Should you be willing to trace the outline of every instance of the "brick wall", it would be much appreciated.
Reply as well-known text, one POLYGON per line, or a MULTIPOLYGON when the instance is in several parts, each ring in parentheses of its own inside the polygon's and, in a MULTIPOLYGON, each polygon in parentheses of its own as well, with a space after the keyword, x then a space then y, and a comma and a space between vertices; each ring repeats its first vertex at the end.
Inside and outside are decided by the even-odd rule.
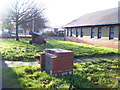
MULTIPOLYGON (((16 36, 0 36, 0 38, 16 38, 16 36)), ((27 37, 23 36, 19 36, 19 38, 31 38, 31 36, 25 36, 27 37)))
POLYGON ((111 25, 103 26, 105 25, 101 26, 103 25, 99 26, 92 26, 78 27, 72 27, 66 28, 65 36, 65 40, 76 42, 80 43, 84 43, 92 45, 98 45, 111 48, 116 48, 117 50, 120 46, 119 47, 120 41, 120 40, 117 39, 119 39, 120 27, 119 25, 111 25), (114 27, 114 39, 109 39, 110 29, 110 27, 114 27), (94 38, 91 38, 91 29, 94 28, 94 38), (101 38, 98 38, 98 29, 101 28, 101 38), (84 29, 83 37, 81 37, 81 30, 84 29), (76 33, 75 32, 77 28, 78 33, 78 37, 76 37, 76 33), (72 30, 72 36, 69 35, 71 34, 70 30, 72 30), (69 32, 68 37, 67 34, 68 30, 69 32))
POLYGON ((106 39, 105 37, 100 39, 94 38, 93 39, 85 37, 81 38, 77 37, 65 37, 65 40, 75 42, 88 44, 93 45, 98 45, 111 48, 116 48, 116 49, 120 48, 120 44, 119 46, 120 42, 120 40, 116 39, 113 39, 109 40, 108 36, 106 39))
POLYGON ((48 72, 49 73, 51 74, 49 75, 58 76, 62 76, 67 74, 71 74, 73 71, 73 65, 74 57, 74 53, 71 51, 60 49, 47 49, 45 53, 43 54, 41 54, 41 68, 48 72), (51 57, 49 59, 46 57, 51 57), (48 65, 49 64, 51 65, 48 65))

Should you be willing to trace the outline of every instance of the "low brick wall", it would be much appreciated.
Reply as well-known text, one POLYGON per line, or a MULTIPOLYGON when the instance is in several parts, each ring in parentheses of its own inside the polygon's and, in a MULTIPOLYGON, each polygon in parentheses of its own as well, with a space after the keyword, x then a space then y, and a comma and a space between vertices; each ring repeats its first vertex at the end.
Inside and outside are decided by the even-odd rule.
MULTIPOLYGON (((16 36, 0 36, 0 38, 16 38, 16 36)), ((27 37, 23 36, 19 36, 19 38, 31 38, 31 36, 25 36, 27 37)))
POLYGON ((75 42, 88 44, 93 45, 97 45, 106 47, 113 48, 117 49, 120 48, 120 44, 119 46, 120 43, 120 40, 115 39, 111 39, 111 40, 105 38, 101 39, 93 38, 95 39, 87 38, 83 38, 69 37, 65 37, 65 40, 75 42))

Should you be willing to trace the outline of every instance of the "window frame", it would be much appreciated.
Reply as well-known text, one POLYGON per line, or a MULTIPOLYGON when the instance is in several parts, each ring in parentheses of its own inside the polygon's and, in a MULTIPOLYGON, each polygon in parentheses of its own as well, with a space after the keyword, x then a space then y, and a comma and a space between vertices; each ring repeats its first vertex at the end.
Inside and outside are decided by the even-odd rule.
POLYGON ((76 37, 78 37, 78 28, 76 28, 76 37))
POLYGON ((72 28, 70 28, 70 37, 72 37, 72 28))
POLYGON ((81 28, 81 35, 79 36, 83 37, 84 35, 84 28, 81 28))
POLYGON ((114 31, 114 26, 111 26, 109 29, 109 39, 114 39, 114 35, 115 29, 114 31))
POLYGON ((94 38, 95 34, 94 36, 95 32, 95 28, 93 26, 91 29, 91 38, 94 38))
POLYGON ((69 27, 67 30, 67 36, 69 36, 69 27))
POLYGON ((120 30, 119 32, 119 37, 118 35, 120 41, 120 30))
POLYGON ((99 40, 102 36, 102 27, 98 27, 98 33, 97 37, 99 40))

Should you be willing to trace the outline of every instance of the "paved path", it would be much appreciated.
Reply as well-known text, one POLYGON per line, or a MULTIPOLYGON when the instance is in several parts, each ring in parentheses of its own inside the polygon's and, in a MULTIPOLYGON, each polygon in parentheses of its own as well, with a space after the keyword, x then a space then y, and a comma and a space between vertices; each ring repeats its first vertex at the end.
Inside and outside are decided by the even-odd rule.
POLYGON ((2 68, 9 67, 14 67, 24 65, 29 65, 40 66, 39 61, 32 62, 28 62, 16 61, 3 61, 2 64, 2 68))
POLYGON ((99 56, 101 57, 96 57, 84 58, 75 59, 74 62, 75 63, 79 62, 83 62, 94 61, 102 59, 110 59, 111 60, 119 58, 118 57, 118 55, 113 55, 115 56, 101 56, 103 57, 99 56))
MULTIPOLYGON (((32 62, 28 62, 14 61, 4 61, 2 62, 2 66, 0 66, 1 67, 3 68, 8 67, 13 67, 23 65, 29 65, 40 66, 39 61, 32 62)), ((115 59, 119 57, 116 55, 114 56, 108 56, 98 57, 84 58, 75 59, 74 62, 74 63, 83 62, 93 61, 103 59, 112 59, 110 60, 115 59)))

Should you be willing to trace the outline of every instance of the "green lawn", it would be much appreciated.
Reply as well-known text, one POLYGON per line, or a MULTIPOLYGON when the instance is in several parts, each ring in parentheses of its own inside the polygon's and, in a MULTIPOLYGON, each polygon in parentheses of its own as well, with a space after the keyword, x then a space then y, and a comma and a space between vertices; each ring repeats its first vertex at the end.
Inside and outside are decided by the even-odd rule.
MULTIPOLYGON (((73 74, 71 75, 62 76, 58 77, 54 77, 41 70, 40 67, 34 66, 21 66, 10 68, 3 68, 2 71, 3 85, 4 87, 23 88, 49 88, 53 89, 58 88, 74 88, 79 90, 81 88, 107 88, 118 87, 118 81, 120 77, 120 72, 119 74, 120 68, 119 70, 120 63, 120 59, 119 62, 116 58, 115 60, 101 59, 103 60, 94 61, 83 63, 74 63, 74 67, 73 74)), ((73 51, 75 56, 75 58, 80 57, 87 57, 109 55, 115 55, 120 54, 117 49, 113 49, 94 45, 90 45, 79 43, 72 42, 68 41, 59 40, 51 39, 45 39, 47 40, 47 44, 43 45, 33 45, 29 44, 29 40, 31 39, 20 39, 20 42, 16 41, 14 40, 16 39, 0 39, 0 52, 2 55, 3 60, 7 60, 18 61, 20 60, 25 61, 30 61, 34 60, 35 57, 39 57, 41 52, 48 48, 59 48, 73 51)))
POLYGON ((51 90, 57 88, 61 90, 60 88, 74 88, 78 90, 80 90, 80 88, 113 88, 113 87, 117 88, 119 87, 120 89, 120 86, 118 86, 118 80, 120 79, 120 75, 118 65, 118 61, 117 59, 113 60, 103 59, 101 60, 84 63, 75 63, 74 66, 73 74, 72 75, 68 75, 64 76, 54 77, 48 74, 44 71, 41 70, 40 67, 36 66, 21 66, 9 68, 3 68, 3 85, 10 88, 38 88, 42 89, 44 88, 48 88, 51 90))
POLYGON ((15 39, 0 39, 0 52, 2 55, 3 60, 9 60, 16 61, 20 60, 25 61, 29 61, 34 60, 35 57, 39 57, 41 52, 45 51, 44 50, 44 49, 53 48, 59 48, 73 51, 74 53, 75 58, 82 57, 87 57, 98 56, 109 55, 113 55, 120 54, 117 49, 108 48, 95 45, 90 45, 79 43, 72 42, 68 41, 59 40, 51 39, 47 39, 47 44, 43 45, 33 45, 29 44, 29 40, 31 39, 20 39, 20 43, 19 41, 15 41, 15 39))

